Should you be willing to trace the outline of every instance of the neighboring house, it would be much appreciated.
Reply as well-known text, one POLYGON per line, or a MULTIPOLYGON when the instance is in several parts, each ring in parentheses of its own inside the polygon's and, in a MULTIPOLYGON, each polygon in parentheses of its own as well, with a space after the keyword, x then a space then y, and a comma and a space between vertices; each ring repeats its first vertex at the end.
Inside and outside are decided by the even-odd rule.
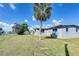
POLYGON ((29 31, 25 31, 24 33, 25 35, 29 35, 31 33, 29 31))
POLYGON ((30 30, 30 34, 34 35, 34 30, 30 30))
MULTIPOLYGON (((57 25, 59 26, 55 26, 50 28, 43 28, 41 31, 41 35, 47 36, 51 36, 54 37, 55 36, 57 38, 79 38, 79 26, 73 25, 57 25)), ((39 28, 36 28, 35 31, 35 35, 39 35, 39 28)))

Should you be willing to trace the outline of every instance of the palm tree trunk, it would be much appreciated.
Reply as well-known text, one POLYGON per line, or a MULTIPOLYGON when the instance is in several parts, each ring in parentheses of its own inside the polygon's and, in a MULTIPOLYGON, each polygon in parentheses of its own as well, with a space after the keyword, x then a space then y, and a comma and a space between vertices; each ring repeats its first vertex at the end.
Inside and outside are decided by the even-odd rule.
POLYGON ((39 36, 39 40, 41 40, 41 36, 42 24, 42 20, 40 20, 40 31, 39 36))

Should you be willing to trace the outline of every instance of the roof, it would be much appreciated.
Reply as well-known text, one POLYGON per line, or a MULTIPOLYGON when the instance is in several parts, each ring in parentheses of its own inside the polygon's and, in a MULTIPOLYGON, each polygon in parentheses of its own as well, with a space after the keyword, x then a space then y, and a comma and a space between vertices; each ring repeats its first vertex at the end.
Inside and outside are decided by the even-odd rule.
MULTIPOLYGON (((59 26, 55 26, 48 28, 41 28, 45 30, 53 29, 64 28, 79 28, 79 26, 75 25, 57 25, 59 26)), ((35 28, 35 30, 39 30, 39 28, 35 28)))

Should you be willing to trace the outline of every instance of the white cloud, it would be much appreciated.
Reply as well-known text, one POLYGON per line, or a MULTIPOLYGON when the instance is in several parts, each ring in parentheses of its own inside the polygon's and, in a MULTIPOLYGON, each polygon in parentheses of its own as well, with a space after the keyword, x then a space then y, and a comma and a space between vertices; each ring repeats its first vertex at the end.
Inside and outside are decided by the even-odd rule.
POLYGON ((33 30, 33 28, 29 28, 29 30, 33 30))
POLYGON ((54 26, 61 25, 61 24, 63 20, 63 18, 60 18, 62 19, 57 21, 56 19, 52 20, 52 22, 54 26))
POLYGON ((63 6, 63 4, 58 4, 59 6, 63 6))
POLYGON ((53 18, 52 22, 55 23, 58 21, 54 19, 53 18))
POLYGON ((9 26, 9 24, 2 22, 0 22, 0 25, 3 25, 3 28, 5 26, 9 26))
POLYGON ((4 5, 2 4, 0 4, 0 7, 4 7, 4 5))
POLYGON ((47 24, 47 27, 51 27, 51 24, 47 24))
POLYGON ((33 15, 32 17, 33 21, 36 21, 35 17, 33 15))
POLYGON ((16 8, 14 4, 10 3, 9 5, 13 11, 14 10, 16 9, 16 8))
POLYGON ((43 24, 43 28, 48 28, 52 26, 51 24, 43 24))
POLYGON ((57 22, 62 22, 63 20, 63 18, 60 18, 62 19, 57 22))
POLYGON ((40 28, 40 25, 33 25, 35 26, 30 26, 33 28, 40 28))
MULTIPOLYGON (((43 23, 42 28, 48 28, 52 26, 52 24, 44 24, 43 23)), ((29 27, 33 29, 36 28, 40 28, 40 25, 35 25, 33 26, 29 27)))
POLYGON ((41 27, 39 25, 35 25, 36 29, 37 28, 41 27))
POLYGON ((16 24, 10 24, 11 28, 12 27, 16 24))
MULTIPOLYGON (((12 10, 15 10, 16 8, 16 6, 14 4, 10 3, 9 5, 12 10)), ((2 4, 0 4, 0 7, 4 7, 4 5, 2 4)))
POLYGON ((25 18, 24 22, 28 23, 28 20, 26 19, 25 18))
POLYGON ((14 24, 9 24, 4 22, 0 22, 0 27, 3 28, 4 31, 9 32, 7 31, 12 31, 12 26, 13 28, 14 24))

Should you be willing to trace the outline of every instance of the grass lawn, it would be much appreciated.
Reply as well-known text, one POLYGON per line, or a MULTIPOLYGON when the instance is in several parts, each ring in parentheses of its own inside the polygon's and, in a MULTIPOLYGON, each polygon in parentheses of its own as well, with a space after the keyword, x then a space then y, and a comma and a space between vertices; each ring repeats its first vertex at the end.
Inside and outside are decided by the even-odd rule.
POLYGON ((38 56, 65 56, 67 53, 71 56, 79 56, 79 39, 55 39, 42 37, 42 40, 40 40, 39 41, 38 36, 28 35, 5 35, 3 36, 4 35, 0 36, 0 53, 1 57, 3 55, 9 56, 7 55, 11 56, 9 55, 16 56, 35 56, 33 55, 38 56), (65 45, 65 44, 68 44, 66 48, 65 45))

